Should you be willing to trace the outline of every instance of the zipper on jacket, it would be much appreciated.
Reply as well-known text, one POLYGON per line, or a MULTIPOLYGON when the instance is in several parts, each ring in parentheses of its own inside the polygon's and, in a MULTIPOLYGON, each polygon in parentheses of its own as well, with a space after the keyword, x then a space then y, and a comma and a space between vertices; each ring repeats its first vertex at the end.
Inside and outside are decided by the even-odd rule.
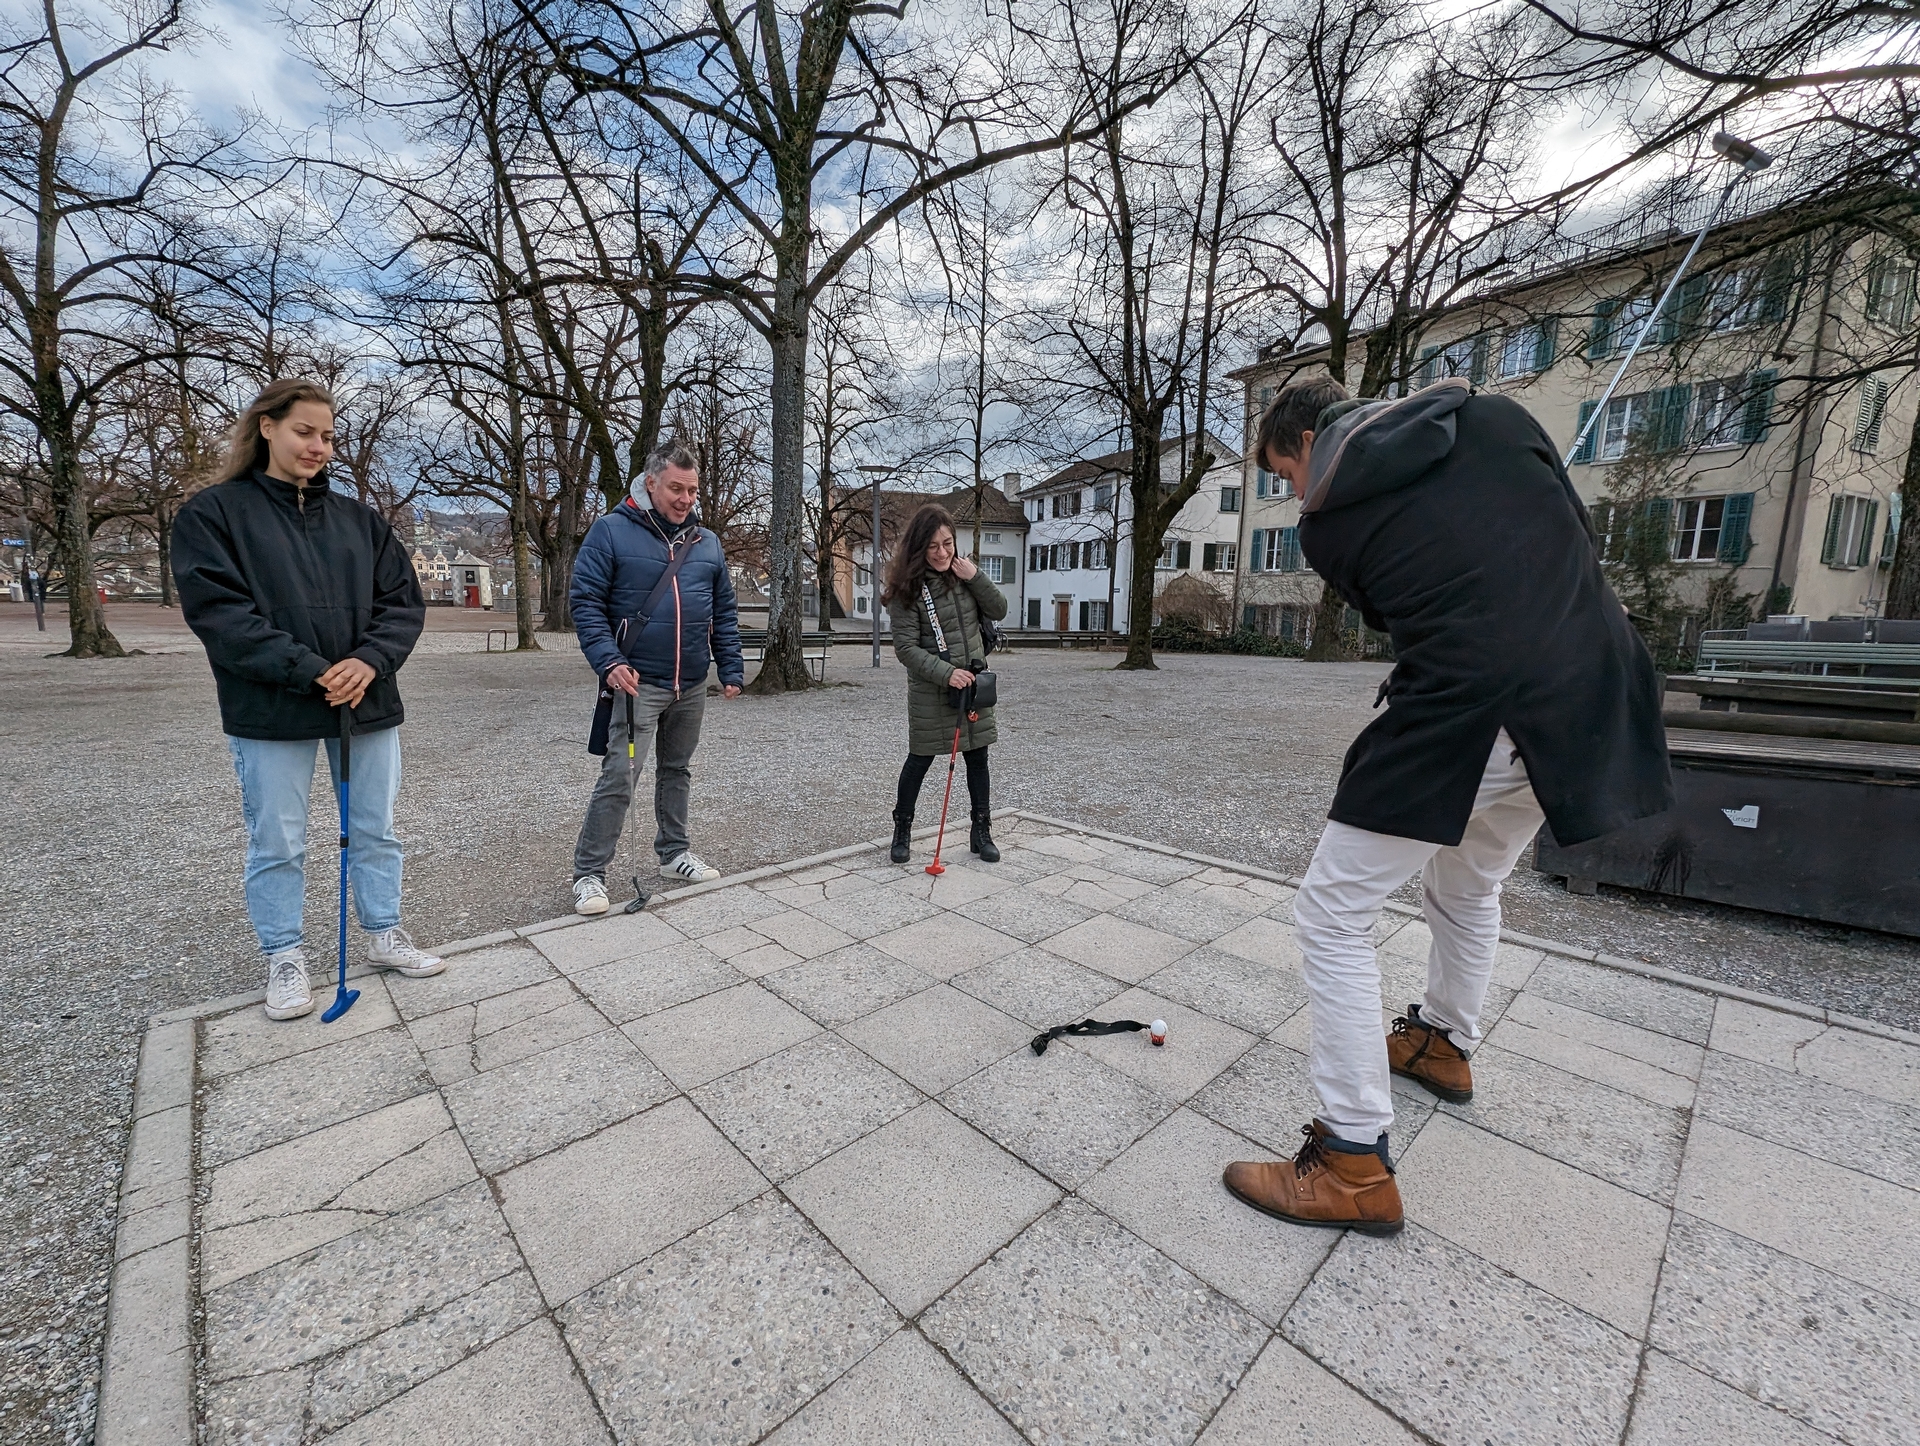
POLYGON ((677 575, 672 584, 674 596, 676 620, 674 695, 677 702, 681 695, 683 644, 683 621, 680 590, 677 575))

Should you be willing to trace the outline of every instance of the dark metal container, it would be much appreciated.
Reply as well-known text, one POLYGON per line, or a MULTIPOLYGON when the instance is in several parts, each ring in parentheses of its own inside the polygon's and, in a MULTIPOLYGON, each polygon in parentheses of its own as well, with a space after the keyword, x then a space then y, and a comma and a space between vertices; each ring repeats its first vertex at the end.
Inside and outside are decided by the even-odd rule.
POLYGON ((1589 893, 1598 882, 1864 928, 1920 937, 1920 746, 1676 730, 1668 730, 1677 802, 1673 810, 1588 843, 1562 848, 1543 827, 1534 853, 1537 871, 1567 877, 1569 890, 1589 893))

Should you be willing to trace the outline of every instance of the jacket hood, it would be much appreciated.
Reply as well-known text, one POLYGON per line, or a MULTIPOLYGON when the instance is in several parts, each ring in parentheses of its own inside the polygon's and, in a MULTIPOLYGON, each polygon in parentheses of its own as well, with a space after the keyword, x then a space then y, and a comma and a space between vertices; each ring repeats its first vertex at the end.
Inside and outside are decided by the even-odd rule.
POLYGON ((1420 478, 1450 453, 1456 441, 1456 413, 1473 392, 1466 380, 1455 378, 1438 382, 1399 400, 1339 404, 1323 412, 1312 442, 1308 484, 1302 506, 1303 514, 1328 511, 1405 487, 1420 478))

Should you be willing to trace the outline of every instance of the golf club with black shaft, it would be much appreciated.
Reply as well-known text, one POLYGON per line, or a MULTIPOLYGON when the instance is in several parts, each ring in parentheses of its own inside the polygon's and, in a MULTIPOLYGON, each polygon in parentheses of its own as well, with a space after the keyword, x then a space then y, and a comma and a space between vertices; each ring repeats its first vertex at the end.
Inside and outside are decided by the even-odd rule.
POLYGON ((338 987, 335 1000, 322 1015, 323 1024, 333 1022, 349 1011, 361 991, 348 989, 346 981, 349 844, 351 705, 343 703, 340 708, 339 770, 340 874, 338 943, 338 987))
POLYGON ((925 872, 935 876, 943 875, 946 870, 941 860, 941 851, 944 839, 944 828, 947 817, 960 736, 966 713, 967 692, 962 690, 960 706, 957 715, 952 751, 950 757, 940 822, 936 840, 936 847, 932 862, 926 867, 925 872))

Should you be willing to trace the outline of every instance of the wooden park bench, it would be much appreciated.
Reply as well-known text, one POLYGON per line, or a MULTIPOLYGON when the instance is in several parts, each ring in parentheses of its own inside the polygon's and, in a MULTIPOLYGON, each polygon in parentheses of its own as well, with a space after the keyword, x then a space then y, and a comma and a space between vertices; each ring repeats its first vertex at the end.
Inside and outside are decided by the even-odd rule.
MULTIPOLYGON (((816 682, 823 683, 829 652, 835 641, 834 633, 802 633, 802 656, 816 682)), ((745 661, 759 663, 764 661, 769 634, 767 629, 741 629, 740 636, 745 661)))
POLYGON ((1793 640, 1723 636, 1704 636, 1699 646, 1694 674, 1668 677, 1667 691, 1697 694, 1704 709, 1851 715, 1913 719, 1920 710, 1920 643, 1793 640))

